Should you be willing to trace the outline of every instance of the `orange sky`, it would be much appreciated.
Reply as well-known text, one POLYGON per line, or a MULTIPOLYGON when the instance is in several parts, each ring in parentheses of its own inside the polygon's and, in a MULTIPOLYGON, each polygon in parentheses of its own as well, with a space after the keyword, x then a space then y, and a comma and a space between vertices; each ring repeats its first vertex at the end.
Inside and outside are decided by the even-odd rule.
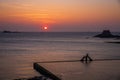
POLYGON ((112 29, 113 31, 120 30, 120 2, 117 0, 13 0, 0 0, 0 30, 9 30, 28 31, 41 31, 41 26, 46 25, 49 27, 49 31, 89 31, 98 31, 105 28, 106 26, 108 29, 112 29))

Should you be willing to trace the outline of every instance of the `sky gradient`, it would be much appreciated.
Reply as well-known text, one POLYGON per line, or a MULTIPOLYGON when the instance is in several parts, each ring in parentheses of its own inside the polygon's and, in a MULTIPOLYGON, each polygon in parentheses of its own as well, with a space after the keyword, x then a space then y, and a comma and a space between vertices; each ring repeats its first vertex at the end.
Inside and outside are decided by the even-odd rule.
POLYGON ((63 32, 67 31, 69 32, 73 31, 71 32, 95 31, 100 31, 104 29, 109 29, 112 31, 120 31, 120 0, 0 0, 0 31, 6 30, 19 31, 28 31, 32 32, 39 31, 45 31, 41 28, 45 26, 49 27, 48 28, 48 31, 53 32, 51 31, 58 32, 56 31, 63 32))

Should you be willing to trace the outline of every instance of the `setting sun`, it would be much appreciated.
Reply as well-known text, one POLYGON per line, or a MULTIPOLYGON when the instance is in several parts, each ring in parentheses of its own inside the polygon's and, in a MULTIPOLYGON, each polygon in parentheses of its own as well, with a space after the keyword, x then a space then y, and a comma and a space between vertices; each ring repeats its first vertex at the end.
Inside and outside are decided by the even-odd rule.
POLYGON ((47 30, 49 28, 45 26, 44 29, 45 30, 47 30))

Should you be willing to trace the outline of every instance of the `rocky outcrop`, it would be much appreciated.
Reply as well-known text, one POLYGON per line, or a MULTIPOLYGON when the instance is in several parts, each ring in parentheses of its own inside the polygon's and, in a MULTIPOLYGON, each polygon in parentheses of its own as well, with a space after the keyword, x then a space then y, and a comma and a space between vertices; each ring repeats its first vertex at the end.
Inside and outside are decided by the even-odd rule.
POLYGON ((20 33, 15 31, 10 31, 4 30, 6 31, 2 31, 2 33, 20 33))
POLYGON ((115 42, 113 41, 114 42, 111 41, 106 43, 111 43, 120 44, 120 41, 115 42))
POLYGON ((103 30, 103 32, 102 33, 95 36, 93 37, 105 38, 120 38, 120 36, 119 35, 115 35, 111 34, 110 30, 103 30))

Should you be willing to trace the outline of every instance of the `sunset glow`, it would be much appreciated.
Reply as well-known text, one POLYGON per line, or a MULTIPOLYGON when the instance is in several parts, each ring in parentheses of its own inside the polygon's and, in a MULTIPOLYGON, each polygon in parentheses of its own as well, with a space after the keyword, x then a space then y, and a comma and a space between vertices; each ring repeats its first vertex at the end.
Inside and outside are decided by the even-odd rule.
POLYGON ((49 28, 45 26, 44 29, 45 30, 47 30, 49 28))
POLYGON ((39 31, 38 26, 42 26, 43 24, 47 24, 53 27, 52 28, 51 31, 89 31, 87 30, 94 31, 104 29, 104 26, 115 31, 116 31, 120 30, 120 15, 119 17, 120 11, 120 2, 117 0, 84 0, 49 0, 19 0, 15 1, 9 0, 1 0, 0 3, 0 30, 8 30, 6 29, 13 30, 18 30, 23 31, 21 30, 28 31, 39 31))

